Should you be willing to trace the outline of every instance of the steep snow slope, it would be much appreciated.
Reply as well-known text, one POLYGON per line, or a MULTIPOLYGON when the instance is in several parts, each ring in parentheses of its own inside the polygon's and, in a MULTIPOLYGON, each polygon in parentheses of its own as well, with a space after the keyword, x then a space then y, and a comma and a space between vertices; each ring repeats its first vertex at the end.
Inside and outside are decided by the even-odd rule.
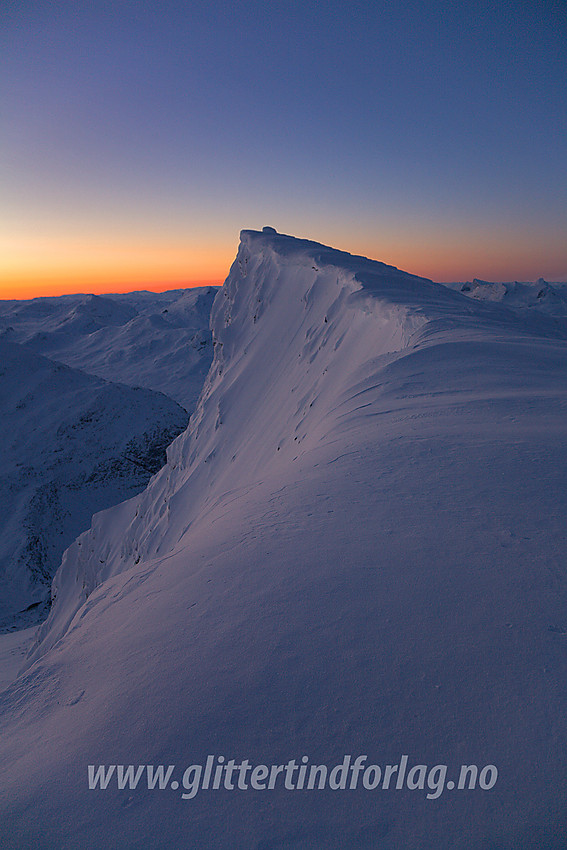
POLYGON ((30 301, 0 302, 0 328, 8 339, 22 343, 36 352, 107 380, 148 388, 167 394, 189 411, 193 411, 212 358, 209 324, 210 309, 217 290, 214 286, 160 293, 138 292, 109 296, 81 295, 34 299, 30 301))
POLYGON ((0 341, 0 408, 2 412, 2 438, 0 448, 0 632, 40 621, 45 618, 51 581, 65 548, 89 525, 94 512, 119 502, 140 491, 164 462, 166 445, 186 426, 186 415, 181 407, 160 393, 110 383, 49 360, 3 337, 0 341))
POLYGON ((566 825, 563 788, 567 698, 565 529, 566 341, 563 327, 545 317, 517 316, 390 267, 278 234, 244 231, 236 260, 212 311, 215 358, 188 430, 168 449, 168 462, 142 495, 94 517, 93 526, 68 549, 54 583, 54 605, 23 675, 0 697, 1 832, 6 846, 77 847, 119 846, 262 848, 563 848, 566 825), (497 765, 499 782, 489 791, 446 790, 432 801, 425 790, 285 790, 202 790, 192 800, 181 799, 183 768, 204 763, 209 754, 270 765, 308 756, 311 763, 337 765, 345 754, 368 754, 368 764, 395 764, 407 753, 412 764, 445 764, 455 780, 461 764, 497 765), (175 764, 174 783, 164 790, 87 790, 87 764, 175 764))

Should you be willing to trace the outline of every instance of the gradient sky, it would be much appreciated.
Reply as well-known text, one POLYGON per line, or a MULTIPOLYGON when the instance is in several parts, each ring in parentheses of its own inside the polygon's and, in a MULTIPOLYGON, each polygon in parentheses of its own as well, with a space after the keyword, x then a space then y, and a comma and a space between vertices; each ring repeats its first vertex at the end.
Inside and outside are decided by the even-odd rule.
POLYGON ((159 289, 224 279, 237 248, 239 229, 266 226, 390 263, 437 280, 567 278, 567 7, 564 0, 465 2, 426 0, 358 2, 174 0, 72 0, 3 0, 0 9, 1 162, 0 213, 0 298, 78 291, 115 291, 140 288, 159 289))

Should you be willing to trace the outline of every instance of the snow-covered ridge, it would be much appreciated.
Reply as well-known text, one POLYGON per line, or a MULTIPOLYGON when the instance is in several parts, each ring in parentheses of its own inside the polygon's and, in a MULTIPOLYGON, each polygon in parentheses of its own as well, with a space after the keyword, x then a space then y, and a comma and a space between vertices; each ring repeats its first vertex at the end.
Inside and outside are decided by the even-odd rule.
POLYGON ((141 495, 94 517, 92 527, 67 550, 54 583, 54 605, 25 671, 0 697, 0 834, 12 846, 107 846, 118 834, 127 846, 264 847, 399 847, 564 847, 564 755, 567 738, 566 572, 567 342, 563 323, 527 310, 522 315, 374 262, 273 233, 243 232, 237 258, 213 308, 214 360, 189 427, 168 450, 168 462, 141 495), (496 765, 500 776, 493 791, 450 791, 437 801, 426 800, 425 790, 339 792, 199 793, 187 808, 181 798, 180 771, 167 790, 90 790, 78 780, 88 764, 203 764, 210 753, 258 764, 280 764, 303 755, 320 764, 338 764, 346 753, 367 753, 369 763, 396 764, 404 752, 416 764, 446 764, 452 782, 460 764, 496 765))
POLYGON ((336 409, 336 398, 360 380, 364 372, 351 371, 375 360, 402 350, 429 319, 450 313, 459 297, 426 279, 413 276, 385 264, 331 249, 314 242, 267 232, 242 231, 239 250, 226 281, 215 300, 210 318, 215 357, 188 429, 168 448, 168 462, 145 492, 130 502, 94 516, 92 528, 71 545, 53 582, 53 611, 40 632, 41 653, 63 635, 75 613, 98 585, 107 578, 140 563, 158 559, 178 546, 191 524, 220 495, 261 479, 270 468, 276 470, 296 461, 309 447, 322 447, 333 440, 332 429, 338 427, 346 411, 336 409), (184 506, 182 511, 171 510, 181 498, 184 506))
POLYGON ((502 324, 480 305, 471 305, 465 297, 427 279, 405 273, 391 266, 267 230, 260 232, 245 230, 229 275, 215 299, 210 318, 215 356, 189 427, 168 449, 168 462, 144 493, 115 509, 94 516, 92 528, 71 545, 53 582, 53 610, 40 632, 34 659, 63 635, 81 606, 104 580, 139 564, 156 563, 183 545, 183 539, 193 524, 228 494, 250 488, 269 475, 278 476, 310 450, 324 451, 356 425, 360 410, 371 407, 376 391, 375 373, 405 350, 435 345, 441 335, 454 334, 462 341, 482 333, 499 339, 502 324))

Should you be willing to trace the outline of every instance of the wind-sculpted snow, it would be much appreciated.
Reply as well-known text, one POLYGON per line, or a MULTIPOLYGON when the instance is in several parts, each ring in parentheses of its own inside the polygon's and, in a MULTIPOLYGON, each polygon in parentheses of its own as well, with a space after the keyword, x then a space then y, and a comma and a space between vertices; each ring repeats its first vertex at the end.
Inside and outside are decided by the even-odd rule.
POLYGON ((78 539, 66 554, 53 588, 55 602, 52 616, 42 629, 43 649, 61 637, 75 612, 103 579, 132 566, 135 561, 150 559, 176 548, 194 520, 216 499, 245 481, 253 485, 271 468, 277 476, 310 448, 327 446, 346 414, 336 402, 362 379, 366 363, 372 373, 374 359, 398 352, 427 320, 424 302, 433 316, 446 315, 460 299, 432 282, 401 273, 397 269, 285 236, 267 236, 244 231, 238 255, 222 291, 217 295, 211 317, 215 357, 199 403, 188 429, 169 450, 167 467, 143 496, 120 509, 123 516, 131 516, 127 530, 114 535, 115 513, 95 516, 92 531, 78 539), (99 558, 98 539, 110 548, 107 556, 99 558), (183 509, 172 511, 171 507, 181 500, 183 509), (69 574, 79 576, 80 581, 70 580, 69 574))
POLYGON ((505 848, 563 848, 566 824, 562 784, 567 717, 565 486, 567 421, 566 345, 564 328, 546 316, 516 314, 373 261, 274 233, 243 231, 238 255, 212 307, 213 362, 188 428, 168 449, 168 461, 142 494, 94 517, 92 527, 68 548, 53 585, 54 604, 22 676, 3 694, 0 739, 2 837, 36 846, 136 846, 262 848, 505 848), (492 790, 450 791, 431 801, 423 790, 336 790, 202 791, 191 800, 181 800, 181 788, 87 791, 87 764, 177 764, 179 781, 186 766, 204 763, 210 753, 269 766, 308 756, 311 763, 337 765, 345 754, 368 754, 368 764, 396 764, 406 752, 414 764, 447 764, 452 778, 461 764, 496 765, 499 780, 492 790))

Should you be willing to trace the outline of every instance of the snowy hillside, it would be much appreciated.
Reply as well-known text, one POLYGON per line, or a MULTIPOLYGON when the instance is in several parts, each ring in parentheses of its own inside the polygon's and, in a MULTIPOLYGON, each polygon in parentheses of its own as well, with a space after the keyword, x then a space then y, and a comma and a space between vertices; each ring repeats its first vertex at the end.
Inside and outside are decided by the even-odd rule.
POLYGON ((0 835, 4 846, 266 848, 452 848, 563 848, 567 825, 564 790, 567 713, 567 602, 566 541, 567 335, 563 322, 530 310, 517 313, 378 263, 268 230, 243 231, 237 257, 212 309, 214 360, 188 428, 168 450, 168 461, 142 494, 94 517, 93 524, 66 551, 53 585, 54 604, 21 676, 0 697, 0 835), (189 766, 226 763, 339 765, 347 754, 381 765, 447 765, 447 785, 404 783, 397 788, 287 788, 282 777, 273 786, 191 790, 189 766), (88 765, 160 765, 175 765, 166 787, 88 788, 88 765), (461 764, 497 768, 498 780, 489 790, 455 788, 461 764))
POLYGON ((212 358, 209 324, 210 309, 217 290, 214 286, 160 293, 141 292, 113 295, 77 295, 7 302, 0 302, 0 333, 10 340, 22 343, 37 353, 110 381, 145 387, 166 394, 190 412, 194 407, 212 358))
POLYGON ((526 282, 494 283, 475 279, 471 282, 450 284, 445 285, 475 299, 501 303, 505 307, 517 310, 529 310, 538 311, 547 315, 562 318, 567 318, 567 283, 550 283, 541 278, 535 282, 526 282))
POLYGON ((0 408, 2 412, 2 436, 0 450, 0 632, 40 621, 45 618, 52 577, 60 562, 63 551, 90 523, 93 513, 128 498, 141 490, 164 463, 166 445, 184 429, 187 420, 184 409, 162 394, 111 383, 52 361, 2 337, 0 341, 0 408))
POLYGON ((215 287, 157 293, 141 292, 107 296, 77 295, 19 301, 0 301, 0 378, 2 475, 0 482, 0 632, 42 621, 46 615, 51 581, 65 548, 89 525, 93 513, 117 503, 140 491, 165 460, 165 447, 188 423, 184 410, 193 410, 213 356, 209 320, 215 287), (155 392, 134 391, 134 387, 145 387, 155 392))

